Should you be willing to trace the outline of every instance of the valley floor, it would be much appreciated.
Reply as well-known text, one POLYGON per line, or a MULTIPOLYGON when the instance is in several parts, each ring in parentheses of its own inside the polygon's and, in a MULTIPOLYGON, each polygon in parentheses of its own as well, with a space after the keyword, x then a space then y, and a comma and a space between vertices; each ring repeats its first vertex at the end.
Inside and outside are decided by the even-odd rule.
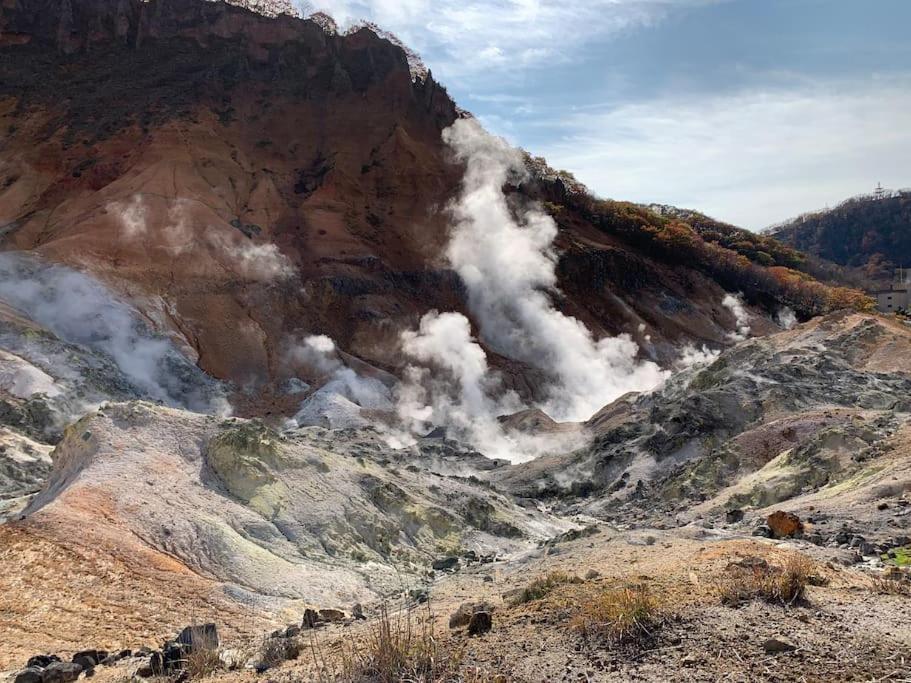
MULTIPOLYGON (((911 631, 907 624, 909 595, 886 594, 870 573, 848 566, 845 551, 823 549, 798 541, 776 541, 733 536, 728 532, 689 527, 672 531, 650 530, 621 531, 605 526, 589 536, 541 548, 504 562, 473 566, 440 579, 431 588, 428 604, 414 607, 409 622, 414 633, 422 631, 422 621, 432 614, 439 651, 460 659, 460 678, 454 680, 529 683, 548 681, 911 681, 911 631), (582 635, 578 627, 581 611, 615 586, 646 585, 664 619, 637 642, 618 645, 582 635), (804 600, 789 606, 752 600, 734 608, 721 603, 720 590, 729 579, 732 563, 781 565, 797 553, 812 560, 811 585, 804 600), (493 611, 493 630, 480 636, 469 636, 464 628, 448 629, 448 618, 465 602, 486 603, 493 611), (534 580, 555 571, 586 579, 559 585, 543 597, 514 605, 518 594, 534 580), (776 639, 793 651, 771 652, 768 640, 776 639)), ((366 621, 302 632, 300 657, 261 674, 246 670, 216 674, 212 681, 268 681, 276 683, 343 680, 343 661, 366 651, 381 621, 374 605, 366 621)), ((96 673, 97 681, 124 681, 130 672, 128 664, 96 673)), ((392 615, 393 626, 404 617, 392 615)))

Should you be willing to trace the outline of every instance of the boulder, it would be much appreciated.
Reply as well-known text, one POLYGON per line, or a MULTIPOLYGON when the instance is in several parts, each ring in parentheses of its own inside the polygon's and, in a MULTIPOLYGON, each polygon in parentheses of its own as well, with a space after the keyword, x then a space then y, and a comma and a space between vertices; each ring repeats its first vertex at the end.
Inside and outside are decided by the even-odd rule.
POLYGON ((321 621, 319 614, 316 610, 308 608, 304 610, 301 627, 311 629, 316 627, 321 621))
POLYGON ((793 537, 802 535, 804 528, 803 524, 798 516, 792 513, 779 510, 774 512, 766 518, 766 522, 772 533, 772 537, 779 539, 793 537))
POLYGON ((468 624, 468 634, 474 636, 481 635, 490 631, 493 625, 491 612, 487 611, 480 611, 473 613, 468 624))
POLYGON ((42 683, 43 669, 37 666, 29 666, 14 675, 11 680, 11 683, 42 683))
POLYGON ((219 644, 219 638, 216 625, 212 622, 207 624, 195 625, 185 627, 178 636, 176 642, 185 648, 187 652, 191 652, 198 648, 205 650, 213 650, 218 648, 219 644))
POLYGON ((441 571, 449 571, 457 569, 459 565, 459 558, 451 556, 450 557, 442 558, 434 561, 431 565, 434 570, 441 571))
POLYGON ((67 683, 77 680, 84 669, 78 664, 70 662, 53 662, 44 669, 42 679, 42 683, 67 683))
POLYGON ((75 653, 71 659, 71 663, 79 664, 84 670, 88 670, 92 669, 99 664, 102 660, 106 658, 108 653, 103 651, 93 650, 86 650, 75 653))
POLYGON ((358 620, 362 620, 366 619, 364 612, 363 607, 360 603, 356 603, 352 608, 351 612, 353 617, 358 620))
POLYGON ((29 668, 37 667, 42 669, 46 667, 52 662, 61 661, 59 657, 55 655, 35 655, 28 660, 26 667, 29 668))

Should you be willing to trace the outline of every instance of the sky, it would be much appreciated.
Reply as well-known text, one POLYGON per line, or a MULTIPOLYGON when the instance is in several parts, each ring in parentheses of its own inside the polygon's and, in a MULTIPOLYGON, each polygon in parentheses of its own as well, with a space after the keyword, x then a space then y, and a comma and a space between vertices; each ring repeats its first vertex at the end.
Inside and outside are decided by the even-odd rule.
POLYGON ((331 14, 342 25, 359 20, 374 21, 414 49, 459 105, 476 115, 488 130, 574 174, 598 196, 646 203, 659 202, 698 210, 721 220, 756 230, 872 190, 878 181, 891 190, 911 186, 911 45, 911 0, 313 0, 310 4, 331 14))

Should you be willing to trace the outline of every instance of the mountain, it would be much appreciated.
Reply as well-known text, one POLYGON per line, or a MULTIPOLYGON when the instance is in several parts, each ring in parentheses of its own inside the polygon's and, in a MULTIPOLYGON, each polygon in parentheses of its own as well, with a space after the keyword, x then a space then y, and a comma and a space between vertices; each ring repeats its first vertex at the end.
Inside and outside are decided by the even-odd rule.
MULTIPOLYGON (((69 0, 62 4, 18 0, 5 4, 0 20, 3 55, 0 83, 3 165, 0 180, 0 233, 4 250, 23 250, 91 273, 182 346, 208 374, 244 387, 274 387, 294 372, 281 361, 287 339, 305 332, 325 333, 347 352, 387 371, 399 371, 398 334, 430 309, 455 310, 471 315, 463 285, 443 256, 452 217, 446 208, 458 194, 464 170, 442 139, 440 132, 459 118, 459 110, 433 76, 413 77, 406 51, 366 28, 342 35, 325 30, 321 23, 287 16, 268 18, 234 6, 193 0, 69 0)), ((807 292, 800 279, 764 266, 795 267, 794 254, 753 254, 703 240, 685 224, 630 205, 596 200, 530 157, 531 174, 514 185, 515 196, 543 202, 557 222, 559 308, 583 321, 596 335, 628 333, 651 359, 667 364, 682 342, 722 346, 734 320, 720 303, 727 291, 742 291, 747 303, 771 314, 786 304, 803 317, 851 303, 836 291, 807 292)), ((494 357, 520 392, 530 392, 529 368, 494 357)))
POLYGON ((568 173, 485 132, 397 39, 368 24, 342 32, 325 14, 303 19, 281 5, 175 0, 4 0, 0 5, 0 665, 15 683, 75 680, 209 680, 394 681, 666 680, 669 667, 693 673, 694 679, 882 679, 906 668, 911 635, 890 617, 905 610, 911 505, 911 332, 902 322, 876 316, 862 292, 814 280, 811 260, 790 246, 686 210, 597 198, 568 173))
POLYGON ((900 191, 877 195, 865 195, 849 199, 834 208, 806 214, 770 229, 769 234, 784 244, 828 262, 844 268, 855 283, 889 283, 893 278, 893 270, 911 264, 911 191, 900 191))

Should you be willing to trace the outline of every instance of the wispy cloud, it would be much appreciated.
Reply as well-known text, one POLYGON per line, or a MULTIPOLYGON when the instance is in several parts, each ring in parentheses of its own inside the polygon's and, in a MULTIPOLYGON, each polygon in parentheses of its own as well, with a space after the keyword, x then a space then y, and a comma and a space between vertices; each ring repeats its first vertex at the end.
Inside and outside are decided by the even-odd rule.
POLYGON ((750 91, 699 97, 676 95, 669 98, 585 110, 545 123, 565 130, 563 137, 535 151, 544 154, 552 164, 570 170, 602 196, 638 201, 669 203, 701 210, 744 227, 760 228, 813 208, 820 208, 872 187, 878 181, 896 185, 907 179, 907 160, 911 154, 911 132, 905 123, 911 106, 911 78, 891 78, 862 82, 827 83, 790 89, 750 91))
POLYGON ((320 10, 327 12, 343 25, 362 20, 370 20, 395 33, 411 47, 423 53, 433 71, 445 78, 456 78, 493 69, 507 69, 569 59, 589 41, 603 39, 626 29, 649 25, 659 21, 676 8, 713 4, 722 0, 512 0, 306 0, 301 3, 305 13, 320 10))

